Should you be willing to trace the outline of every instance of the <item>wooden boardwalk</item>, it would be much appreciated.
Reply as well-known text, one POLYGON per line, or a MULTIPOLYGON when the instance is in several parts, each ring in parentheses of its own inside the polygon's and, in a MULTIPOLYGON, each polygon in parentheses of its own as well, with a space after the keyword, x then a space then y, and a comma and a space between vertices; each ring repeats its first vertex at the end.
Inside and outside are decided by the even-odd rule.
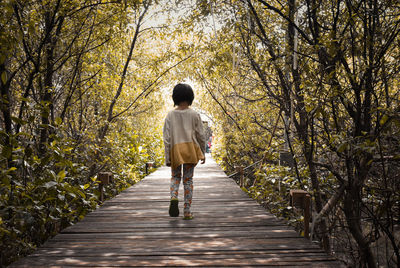
MULTIPOLYGON (((29 256, 14 263, 11 267, 116 267, 171 266, 232 267, 273 266, 334 267, 341 267, 342 265, 326 254, 320 248, 301 237, 293 230, 273 216, 269 214, 260 206, 246 195, 220 168, 212 159, 208 158, 206 164, 196 166, 194 180, 194 195, 192 208, 195 218, 191 221, 183 221, 182 217, 172 218, 168 216, 169 196, 169 183, 170 173, 169 168, 163 167, 111 200, 105 202, 102 207, 89 214, 80 222, 66 229, 48 241, 29 256)), ((180 189, 180 201, 184 192, 180 189)), ((182 214, 183 203, 181 200, 180 209, 182 214)))

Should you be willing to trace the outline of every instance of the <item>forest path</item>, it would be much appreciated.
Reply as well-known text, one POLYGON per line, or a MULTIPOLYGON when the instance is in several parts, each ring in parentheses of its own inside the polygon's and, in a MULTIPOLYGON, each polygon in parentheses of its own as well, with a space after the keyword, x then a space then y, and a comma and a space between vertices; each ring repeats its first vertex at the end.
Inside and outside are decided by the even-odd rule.
MULTIPOLYGON (((80 222, 63 230, 40 247, 32 254, 14 263, 9 267, 95 267, 196 266, 208 267, 225 266, 231 267, 240 266, 266 266, 341 267, 340 263, 326 254, 320 248, 301 237, 291 228, 266 211, 239 188, 233 180, 228 178, 219 166, 209 157, 205 165, 198 165, 195 169, 193 203, 192 208, 195 218, 187 222, 180 217, 172 218, 168 216, 170 171, 167 167, 160 168, 135 185, 124 191, 116 197, 107 201, 98 209, 90 213, 80 222)), ((183 190, 181 185, 180 194, 180 213, 183 208, 183 190)))

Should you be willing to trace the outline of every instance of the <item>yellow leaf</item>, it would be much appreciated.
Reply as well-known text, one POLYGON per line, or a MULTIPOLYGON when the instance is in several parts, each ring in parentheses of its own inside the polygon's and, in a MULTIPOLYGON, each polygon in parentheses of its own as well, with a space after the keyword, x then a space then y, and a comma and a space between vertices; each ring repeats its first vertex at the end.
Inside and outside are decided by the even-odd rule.
POLYGON ((389 117, 389 115, 388 117, 385 113, 385 115, 383 115, 380 121, 380 125, 382 126, 383 125, 388 121, 389 117))
POLYGON ((66 175, 64 170, 60 171, 57 175, 61 180, 63 180, 64 179, 66 175))
POLYGON ((17 169, 16 167, 12 167, 8 169, 7 172, 11 172, 17 169))
POLYGON ((59 117, 58 116, 55 120, 55 124, 57 125, 61 125, 62 121, 63 120, 59 117))

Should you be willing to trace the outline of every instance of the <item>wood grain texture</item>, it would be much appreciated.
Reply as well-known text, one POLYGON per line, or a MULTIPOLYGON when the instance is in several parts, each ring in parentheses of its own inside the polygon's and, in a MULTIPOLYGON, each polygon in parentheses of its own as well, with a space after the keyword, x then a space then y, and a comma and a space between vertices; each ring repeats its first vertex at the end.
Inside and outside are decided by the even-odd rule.
MULTIPOLYGON (((163 167, 111 200, 106 201, 103 206, 86 216, 82 221, 61 231, 61 233, 50 239, 30 255, 14 263, 9 267, 176 267, 196 266, 201 267, 321 267, 344 267, 341 263, 325 253, 316 245, 301 237, 291 228, 267 212, 239 188, 234 181, 227 177, 218 165, 209 157, 206 165, 198 165, 195 170, 192 211, 196 217, 190 221, 184 221, 181 217, 173 218, 168 216, 170 169, 163 167)), ((180 194, 180 209, 182 214, 183 206, 183 190, 181 185, 180 194)))

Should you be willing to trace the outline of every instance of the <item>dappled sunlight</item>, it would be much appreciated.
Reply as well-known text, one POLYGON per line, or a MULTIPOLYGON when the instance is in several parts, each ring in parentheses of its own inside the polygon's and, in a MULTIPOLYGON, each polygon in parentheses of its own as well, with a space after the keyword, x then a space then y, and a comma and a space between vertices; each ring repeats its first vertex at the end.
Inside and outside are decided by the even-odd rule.
POLYGON ((32 0, 26 1, 0 0, 0 92, 0 266, 170 266, 341 266, 336 257, 350 267, 394 267, 400 263, 400 249, 398 244, 400 151, 400 30, 398 1, 310 1, 300 0, 276 1, 252 0, 240 1, 192 0, 188 1, 114 0, 32 0), (190 169, 186 169, 185 188, 176 181, 170 189, 171 167, 178 163, 195 164, 192 190, 190 169), (169 114, 185 114, 176 116, 177 123, 171 124, 169 114), (177 142, 174 132, 188 134, 177 142), (172 98, 176 84, 182 90, 172 98), (171 191, 174 199, 170 208, 171 191))
MULTIPOLYGON (((194 219, 185 221, 181 217, 168 217, 169 196, 157 190, 169 187, 169 181, 164 176, 165 172, 161 169, 123 193, 124 198, 107 201, 99 210, 88 214, 86 218, 91 220, 82 222, 70 227, 47 242, 46 248, 41 248, 32 256, 21 261, 21 266, 33 262, 40 265, 46 263, 46 258, 50 258, 53 265, 90 266, 107 266, 111 265, 132 266, 158 266, 162 265, 187 266, 239 265, 239 266, 279 264, 290 264, 300 260, 309 265, 317 260, 334 262, 318 248, 300 237, 294 230, 279 222, 274 216, 269 214, 247 196, 240 195, 239 199, 231 199, 242 191, 237 185, 214 179, 221 169, 217 166, 205 164, 197 167, 199 173, 209 173, 208 186, 196 192, 197 198, 193 200, 194 219), (154 195, 159 199, 149 199, 148 195, 154 195), (142 197, 137 200, 131 197, 142 197)), ((183 202, 179 207, 182 213, 183 202)))

